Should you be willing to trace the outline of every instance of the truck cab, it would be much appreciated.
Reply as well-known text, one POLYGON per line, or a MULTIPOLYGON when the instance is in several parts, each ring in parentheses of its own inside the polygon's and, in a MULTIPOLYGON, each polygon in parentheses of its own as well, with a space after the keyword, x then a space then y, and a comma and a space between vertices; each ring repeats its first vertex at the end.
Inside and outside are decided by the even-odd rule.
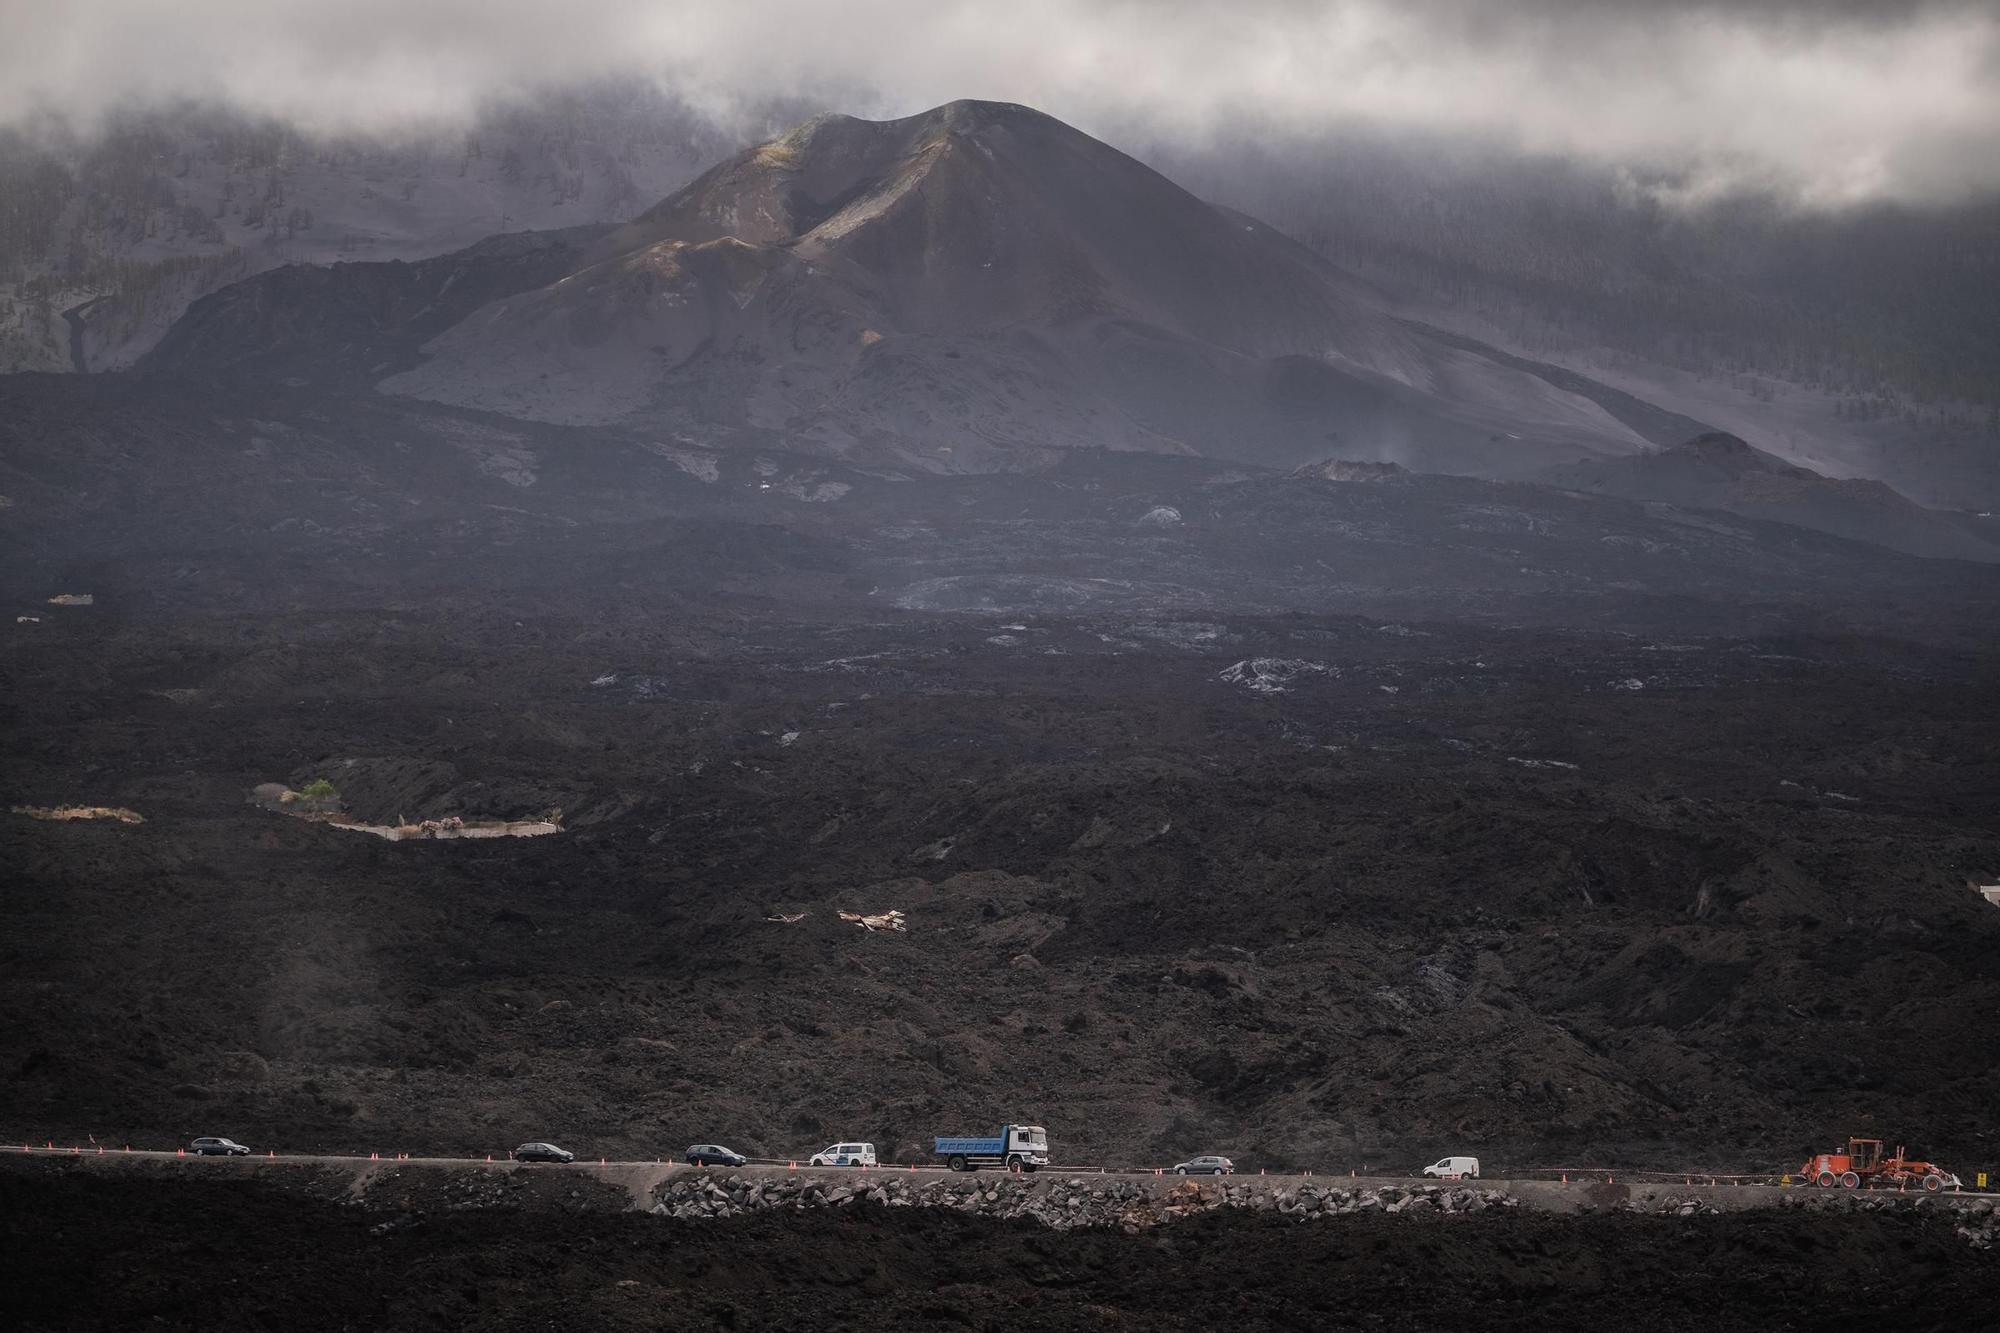
POLYGON ((1048 1165, 1048 1141, 1046 1129, 1038 1126, 1007 1126, 1003 1129, 1007 1139, 1006 1150, 1010 1165, 1016 1162, 1029 1170, 1048 1165))

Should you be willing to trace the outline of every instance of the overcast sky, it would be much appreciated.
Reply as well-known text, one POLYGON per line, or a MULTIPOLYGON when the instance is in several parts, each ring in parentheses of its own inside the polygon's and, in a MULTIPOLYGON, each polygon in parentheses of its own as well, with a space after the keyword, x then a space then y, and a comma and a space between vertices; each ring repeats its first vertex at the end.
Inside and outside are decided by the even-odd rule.
POLYGON ((482 102, 542 85, 633 74, 656 78, 719 115, 776 95, 871 114, 905 113, 966 96, 1025 102, 1095 130, 1198 136, 1235 127, 1311 130, 1350 120, 1497 135, 1522 146, 1624 165, 1692 171, 1698 181, 1771 183, 1819 201, 1951 197, 2000 187, 2000 0, 990 0, 60 0, 0 0, 0 123, 52 106, 85 121, 120 103, 185 96, 220 99, 322 128, 369 128, 466 115, 482 102))

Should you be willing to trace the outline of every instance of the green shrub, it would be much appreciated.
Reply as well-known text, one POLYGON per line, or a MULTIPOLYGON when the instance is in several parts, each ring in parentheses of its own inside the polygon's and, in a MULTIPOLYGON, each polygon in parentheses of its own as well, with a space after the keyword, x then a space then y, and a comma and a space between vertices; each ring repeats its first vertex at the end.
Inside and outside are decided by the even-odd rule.
POLYGON ((338 798, 338 790, 325 778, 316 778, 302 787, 300 794, 308 799, 321 800, 333 800, 338 798))

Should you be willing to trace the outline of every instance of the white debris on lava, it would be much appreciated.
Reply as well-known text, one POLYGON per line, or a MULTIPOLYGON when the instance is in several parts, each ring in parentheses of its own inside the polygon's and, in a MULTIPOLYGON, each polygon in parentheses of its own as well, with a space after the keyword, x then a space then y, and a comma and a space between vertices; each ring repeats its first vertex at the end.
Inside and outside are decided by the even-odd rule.
POLYGON ((1198 621, 1137 622, 1127 627, 1130 633, 1163 643, 1188 648, 1221 642, 1234 641, 1238 636, 1229 633, 1224 625, 1198 621))
POLYGON ((1179 510, 1170 506, 1156 506, 1135 521, 1137 526, 1156 528, 1170 528, 1180 526, 1183 522, 1183 517, 1179 510))
POLYGON ((456 816, 390 825, 376 825, 337 819, 323 820, 327 827, 372 835, 390 842, 440 840, 541 837, 563 832, 561 824, 552 819, 511 821, 481 820, 468 821, 456 816))
POLYGON ((884 931, 905 932, 906 926, 903 913, 899 910, 892 910, 884 913, 874 914, 863 914, 841 911, 837 913, 839 919, 859 925, 869 932, 884 931))
POLYGON ((648 447, 655 453, 673 462, 680 470, 704 483, 715 483, 719 478, 720 472, 717 459, 713 454, 675 447, 663 444, 653 444, 648 447))
POLYGON ((1576 770, 1579 766, 1574 763, 1559 760, 1527 758, 1512 756, 1508 756, 1507 761, 1521 766, 1540 769, 1553 768, 1568 770, 1576 770))
POLYGON ((839 500, 853 489, 848 483, 832 481, 821 481, 810 478, 788 478, 778 483, 775 488, 781 494, 809 503, 824 503, 839 500))
POLYGON ((1267 695, 1287 692, 1300 676, 1337 674, 1333 669, 1322 663, 1299 659, 1257 657, 1240 661, 1224 669, 1218 677, 1222 682, 1239 685, 1252 692, 1267 695))

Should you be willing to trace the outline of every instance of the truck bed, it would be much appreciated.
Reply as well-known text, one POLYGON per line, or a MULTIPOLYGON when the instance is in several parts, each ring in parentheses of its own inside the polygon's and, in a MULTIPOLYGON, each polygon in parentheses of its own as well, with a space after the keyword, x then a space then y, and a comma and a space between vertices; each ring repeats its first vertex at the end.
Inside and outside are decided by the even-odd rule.
POLYGON ((934 1152, 938 1155, 975 1155, 998 1156, 1005 1152, 1005 1139, 996 1137, 937 1137, 934 1152))

